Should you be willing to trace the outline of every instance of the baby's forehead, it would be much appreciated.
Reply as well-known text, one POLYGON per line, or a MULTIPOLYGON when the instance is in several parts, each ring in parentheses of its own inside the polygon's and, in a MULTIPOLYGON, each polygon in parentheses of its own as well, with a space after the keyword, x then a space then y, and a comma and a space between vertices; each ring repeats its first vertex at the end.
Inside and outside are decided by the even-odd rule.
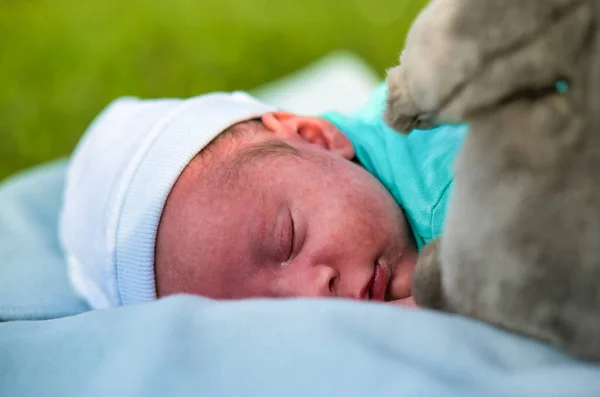
POLYGON ((258 135, 267 134, 268 131, 262 122, 258 119, 253 119, 237 123, 227 128, 222 132, 208 145, 199 153, 197 157, 201 158, 213 156, 212 161, 223 160, 227 157, 235 156, 242 148, 251 144, 253 139, 258 135))
POLYGON ((288 142, 272 133, 257 119, 236 124, 226 130, 199 154, 195 160, 201 162, 203 166, 217 174, 228 174, 224 177, 230 180, 233 176, 241 174, 251 166, 269 159, 291 156, 298 158, 304 158, 303 153, 288 142))

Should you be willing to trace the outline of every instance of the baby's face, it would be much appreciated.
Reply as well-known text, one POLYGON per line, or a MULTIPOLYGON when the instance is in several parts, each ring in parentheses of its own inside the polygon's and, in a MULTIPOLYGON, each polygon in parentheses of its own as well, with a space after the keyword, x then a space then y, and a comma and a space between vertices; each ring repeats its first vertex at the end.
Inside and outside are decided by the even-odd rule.
POLYGON ((202 159, 194 160, 181 175, 170 195, 161 220, 157 242, 156 260, 157 292, 160 297, 183 292, 218 299, 236 299, 258 297, 335 297, 386 300, 401 299, 410 296, 410 276, 416 257, 403 214, 391 196, 374 177, 349 159, 353 153, 349 141, 333 126, 321 119, 291 118, 296 116, 274 114, 275 119, 263 118, 265 129, 246 138, 232 149, 220 154, 219 165, 207 167, 202 159), (304 126, 303 120, 312 124, 304 126))

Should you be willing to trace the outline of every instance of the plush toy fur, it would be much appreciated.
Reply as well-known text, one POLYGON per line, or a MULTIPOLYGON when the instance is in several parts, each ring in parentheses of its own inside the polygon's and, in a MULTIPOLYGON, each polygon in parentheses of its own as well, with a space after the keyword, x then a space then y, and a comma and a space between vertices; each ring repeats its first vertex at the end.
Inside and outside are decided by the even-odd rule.
POLYGON ((413 279, 413 294, 419 305, 473 317, 506 329, 547 342, 583 359, 600 361, 600 30, 600 0, 432 0, 415 22, 410 31, 398 66, 388 72, 389 93, 386 120, 394 129, 405 133, 416 127, 427 128, 440 123, 468 123, 471 129, 454 166, 455 179, 443 237, 426 247, 421 254, 413 279))

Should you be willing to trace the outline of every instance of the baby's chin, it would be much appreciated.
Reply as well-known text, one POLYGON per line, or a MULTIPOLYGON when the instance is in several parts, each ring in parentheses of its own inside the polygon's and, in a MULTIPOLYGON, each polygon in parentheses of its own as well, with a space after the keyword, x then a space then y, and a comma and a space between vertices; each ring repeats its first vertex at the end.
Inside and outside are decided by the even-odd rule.
POLYGON ((416 264, 418 255, 416 250, 413 246, 409 246, 404 252, 401 259, 394 269, 388 288, 386 295, 386 301, 390 301, 403 300, 411 297, 411 277, 416 264))
POLYGON ((415 302, 412 296, 409 297, 403 299, 393 300, 387 303, 391 304, 406 307, 416 308, 418 307, 415 302))

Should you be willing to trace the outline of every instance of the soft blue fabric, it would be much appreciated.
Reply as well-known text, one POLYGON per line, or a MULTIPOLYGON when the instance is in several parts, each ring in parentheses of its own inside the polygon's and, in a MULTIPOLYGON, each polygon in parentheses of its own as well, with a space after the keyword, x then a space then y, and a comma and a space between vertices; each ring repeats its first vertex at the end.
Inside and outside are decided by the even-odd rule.
POLYGON ((377 89, 364 109, 356 115, 348 116, 338 113, 327 113, 322 116, 337 126, 351 141, 355 149, 358 160, 387 187, 404 211, 419 248, 442 233, 447 203, 451 192, 453 161, 469 128, 465 125, 443 125, 430 130, 416 130, 408 135, 398 134, 385 124, 382 117, 385 106, 387 86, 382 84, 377 89))
POLYGON ((66 167, 66 161, 58 161, 20 174, 0 185, 0 321, 22 319, 42 319, 60 317, 79 313, 88 309, 83 301, 75 296, 68 282, 65 263, 59 245, 57 235, 57 220, 60 207, 66 167))
POLYGON ((16 322, 0 324, 0 396, 128 397, 203 396, 320 397, 344 396, 451 397, 596 397, 600 395, 600 367, 571 360, 541 345, 462 318, 377 304, 335 300, 290 300, 216 302, 194 297, 175 297, 143 305, 91 312, 67 318, 42 322, 16 322))

